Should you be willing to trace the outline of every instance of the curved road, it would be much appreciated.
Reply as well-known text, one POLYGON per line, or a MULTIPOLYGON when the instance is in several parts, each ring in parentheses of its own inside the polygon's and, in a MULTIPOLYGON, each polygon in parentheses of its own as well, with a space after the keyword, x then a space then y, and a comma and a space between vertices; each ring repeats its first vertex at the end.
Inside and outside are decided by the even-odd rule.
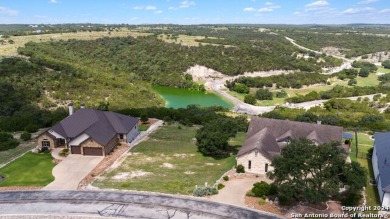
POLYGON ((36 218, 43 215, 55 216, 78 218, 99 218, 103 217, 136 218, 148 218, 197 219, 219 218, 260 219, 276 219, 281 217, 272 214, 234 206, 204 200, 200 198, 196 198, 139 192, 134 192, 92 191, 15 191, 11 192, 0 192, 0 217, 12 216, 18 218, 36 218))
MULTIPOLYGON (((227 82, 225 81, 234 79, 239 76, 229 77, 222 79, 207 78, 206 87, 208 87, 218 94, 222 96, 227 99, 235 105, 233 111, 240 113, 248 114, 253 115, 257 115, 269 112, 275 109, 275 106, 254 106, 246 103, 232 96, 222 89, 228 89, 223 85, 227 82)), ((317 100, 315 101, 307 102, 296 104, 287 105, 286 107, 295 108, 303 108, 308 109, 316 106, 320 106, 322 103, 328 100, 317 100)), ((341 66, 334 68, 329 69, 325 74, 332 74, 340 71, 344 69, 348 69, 352 67, 351 65, 352 61, 343 57, 337 56, 333 56, 344 60, 344 62, 341 66)), ((298 44, 292 39, 288 37, 284 37, 294 45, 301 49, 314 52, 317 54, 321 54, 321 52, 310 49, 302 46, 298 44)), ((357 98, 356 96, 351 98, 357 98)))

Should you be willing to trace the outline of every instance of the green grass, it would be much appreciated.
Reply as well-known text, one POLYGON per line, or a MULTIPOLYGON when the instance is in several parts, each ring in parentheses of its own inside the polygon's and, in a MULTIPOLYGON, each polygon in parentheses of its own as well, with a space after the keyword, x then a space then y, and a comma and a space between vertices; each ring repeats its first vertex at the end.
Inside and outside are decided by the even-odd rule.
POLYGON ((0 164, 6 163, 7 162, 14 158, 19 156, 35 147, 36 143, 35 141, 27 144, 22 144, 13 149, 11 149, 4 151, 0 151, 0 164))
POLYGON ((378 71, 376 72, 389 73, 390 73, 390 69, 386 69, 382 67, 378 67, 378 71))
POLYGON ((149 130, 147 129, 151 126, 148 124, 141 124, 143 125, 139 125, 139 131, 144 131, 149 130))
POLYGON ((247 133, 243 132, 238 132, 235 137, 230 139, 229 144, 233 146, 240 145, 241 147, 244 143, 246 139, 247 135, 247 133))
POLYGON ((54 180, 54 176, 52 174, 52 170, 55 165, 52 161, 53 159, 51 154, 38 154, 29 152, 6 166, 0 169, 0 174, 6 177, 4 181, 0 183, 0 187, 9 186, 44 186, 48 184, 54 180))
MULTIPOLYGON (((368 174, 367 178, 366 187, 366 192, 365 190, 367 202, 366 206, 380 206, 379 197, 378 191, 376 186, 370 185, 369 180, 374 177, 371 160, 365 159, 367 158, 361 158, 363 157, 356 158, 356 152, 355 139, 353 139, 351 147, 351 151, 350 155, 349 155, 352 161, 354 161, 358 162, 365 168, 366 168, 368 174)), ((374 140, 370 139, 370 135, 369 135, 365 133, 358 132, 358 149, 359 153, 363 153, 366 154, 369 149, 373 147, 374 140)), ((349 132, 352 133, 354 132, 349 132)))
MULTIPOLYGON (((97 180, 93 185, 102 188, 109 188, 148 191, 176 194, 192 194, 195 185, 203 185, 207 181, 209 185, 214 183, 219 177, 234 166, 235 160, 234 156, 224 159, 215 159, 201 155, 197 150, 194 139, 197 127, 192 127, 180 126, 176 124, 164 126, 150 136, 148 140, 141 143, 131 150, 131 155, 127 157, 123 163, 116 169, 104 174, 102 179, 97 180), (122 178, 124 179, 114 179, 119 174, 125 174, 138 173, 143 173, 147 172, 150 175, 122 178)), ((242 133, 234 142, 243 141, 242 133)))
POLYGON ((375 86, 379 85, 378 75, 374 74, 376 73, 372 73, 367 77, 362 77, 358 76, 357 79, 357 86, 375 86))

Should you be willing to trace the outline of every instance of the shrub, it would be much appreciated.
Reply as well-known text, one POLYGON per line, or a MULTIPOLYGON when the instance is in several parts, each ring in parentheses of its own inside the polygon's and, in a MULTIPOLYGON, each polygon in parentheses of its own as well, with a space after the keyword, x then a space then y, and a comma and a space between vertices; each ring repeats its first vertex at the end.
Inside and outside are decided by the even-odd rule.
POLYGON ((219 183, 217 187, 219 191, 220 190, 223 189, 225 186, 221 183, 219 183))
POLYGON ((218 189, 214 187, 206 186, 204 187, 196 187, 193 192, 193 196, 198 197, 205 197, 203 196, 218 194, 218 189))
POLYGON ((65 157, 68 155, 69 149, 63 149, 59 154, 60 156, 65 157))
POLYGON ((16 140, 14 138, 11 134, 3 132, 0 132, 0 151, 3 151, 15 148, 19 145, 19 142, 16 140))
POLYGON ((273 98, 273 96, 272 92, 267 89, 258 89, 256 92, 256 98, 259 100, 272 100, 273 98))
POLYGON ((268 196, 270 193, 270 188, 271 186, 267 183, 263 181, 259 182, 258 182, 253 185, 252 191, 255 196, 255 197, 259 197, 268 196))
POLYGON ((226 182, 227 181, 229 180, 229 176, 223 176, 223 178, 226 182))
POLYGON ((355 79, 351 79, 348 81, 348 85, 351 86, 356 85, 357 84, 357 80, 355 79))
POLYGON ((247 95, 245 95, 244 100, 244 102, 252 105, 256 104, 257 101, 255 95, 249 94, 247 95))
POLYGON ((263 205, 267 203, 266 202, 265 200, 261 198, 258 203, 259 205, 263 205))
POLYGON ((248 94, 250 90, 250 89, 247 85, 240 83, 235 83, 235 84, 232 90, 238 93, 243 93, 248 94))
POLYGON ((39 128, 37 125, 33 124, 29 124, 25 127, 25 131, 31 133, 37 132, 39 128))
POLYGON ((23 132, 20 137, 23 141, 27 141, 31 139, 31 134, 27 132, 23 132))
POLYGON ((148 115, 146 113, 142 113, 140 116, 140 121, 145 124, 147 121, 148 123, 148 115))
POLYGON ((357 206, 362 198, 361 194, 357 193, 348 193, 346 196, 341 199, 342 205, 347 206, 357 206))
POLYGON ((276 184, 272 183, 270 185, 269 191, 269 195, 276 195, 278 193, 278 189, 276 184))
POLYGON ((288 96, 286 91, 284 90, 280 90, 282 91, 276 92, 276 94, 275 94, 277 98, 284 98, 288 96))
POLYGON ((243 165, 240 164, 236 166, 236 172, 239 173, 245 173, 245 169, 243 165))

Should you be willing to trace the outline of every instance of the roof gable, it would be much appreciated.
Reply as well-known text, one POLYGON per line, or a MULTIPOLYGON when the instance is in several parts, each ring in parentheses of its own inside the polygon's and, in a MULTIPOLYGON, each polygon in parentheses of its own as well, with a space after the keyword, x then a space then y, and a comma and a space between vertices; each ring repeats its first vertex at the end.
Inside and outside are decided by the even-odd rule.
POLYGON ((79 109, 74 113, 63 120, 51 128, 54 131, 60 134, 66 138, 74 139, 75 138, 83 133, 87 134, 89 136, 100 144, 105 145, 117 134, 126 134, 138 123, 138 119, 113 112, 101 111, 93 109, 79 109))
POLYGON ((249 127, 247 135, 247 139, 241 148, 237 156, 244 154, 257 149, 265 156, 270 159, 274 156, 280 154, 282 146, 282 142, 286 139, 291 139, 306 138, 320 144, 336 141, 341 142, 343 131, 342 127, 306 123, 284 120, 280 120, 264 118, 252 118, 249 127))

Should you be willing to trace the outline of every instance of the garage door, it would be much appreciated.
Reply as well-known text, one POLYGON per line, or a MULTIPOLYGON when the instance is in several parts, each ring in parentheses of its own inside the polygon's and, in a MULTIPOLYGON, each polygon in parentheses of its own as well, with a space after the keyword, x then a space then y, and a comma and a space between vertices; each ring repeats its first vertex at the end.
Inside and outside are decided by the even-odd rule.
POLYGON ((103 152, 102 148, 92 147, 83 147, 83 149, 84 155, 91 156, 103 156, 103 152))
POLYGON ((71 153, 74 154, 81 154, 81 147, 79 146, 71 146, 71 153))

